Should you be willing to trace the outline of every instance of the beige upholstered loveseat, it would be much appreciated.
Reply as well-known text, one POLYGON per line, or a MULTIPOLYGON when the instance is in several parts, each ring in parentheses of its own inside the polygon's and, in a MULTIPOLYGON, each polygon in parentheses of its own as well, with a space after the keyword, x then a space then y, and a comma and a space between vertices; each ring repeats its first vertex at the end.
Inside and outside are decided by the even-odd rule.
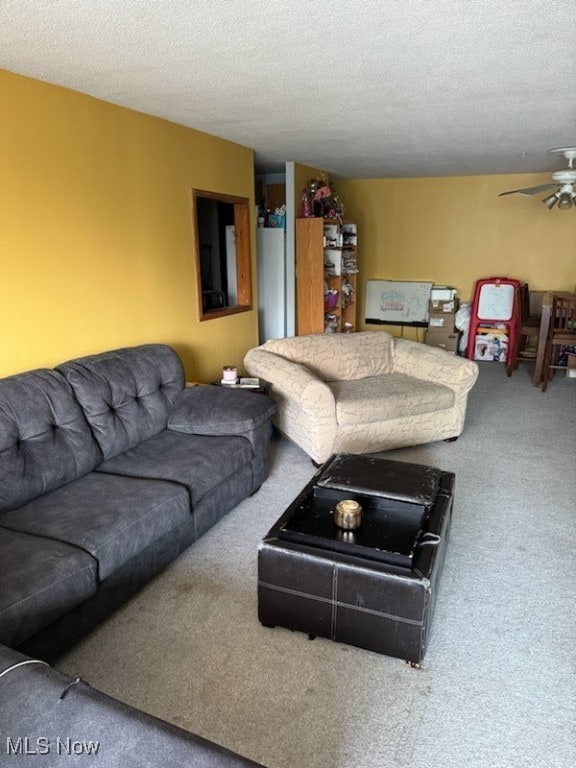
POLYGON ((340 452, 361 453, 380 451, 457 437, 463 431, 468 393, 478 377, 478 364, 435 347, 396 338, 385 332, 362 332, 351 334, 323 334, 271 340, 249 351, 244 358, 245 368, 250 375, 260 377, 272 383, 271 395, 278 405, 275 423, 280 432, 300 446, 317 463, 325 462, 331 454, 340 452))

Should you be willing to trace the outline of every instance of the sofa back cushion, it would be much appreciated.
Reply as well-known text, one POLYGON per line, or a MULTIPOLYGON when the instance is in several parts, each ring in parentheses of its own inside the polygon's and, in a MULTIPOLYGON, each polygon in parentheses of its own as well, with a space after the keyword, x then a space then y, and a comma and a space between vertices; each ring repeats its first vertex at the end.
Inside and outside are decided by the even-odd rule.
POLYGON ((41 369, 16 375, 0 380, 0 512, 21 506, 34 498, 74 480, 93 470, 102 461, 102 456, 83 413, 70 387, 63 377, 56 371, 41 369))
POLYGON ((268 351, 305 366, 315 375, 324 381, 352 380, 389 373, 394 369, 394 352, 393 337, 385 332, 361 332, 348 334, 318 334, 267 341, 261 348, 268 351))
POLYGON ((135 347, 120 349, 73 360, 60 365, 58 369, 70 384, 83 409, 105 460, 120 454, 162 431, 167 425, 168 415, 173 403, 184 388, 184 370, 180 359, 174 349, 162 344, 148 344, 135 347))

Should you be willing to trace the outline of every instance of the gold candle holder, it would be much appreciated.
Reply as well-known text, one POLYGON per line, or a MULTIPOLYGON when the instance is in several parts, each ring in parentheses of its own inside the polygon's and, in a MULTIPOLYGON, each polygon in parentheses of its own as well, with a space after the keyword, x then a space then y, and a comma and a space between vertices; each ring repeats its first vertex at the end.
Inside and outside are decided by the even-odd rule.
POLYGON ((346 530, 355 530, 361 525, 362 515, 362 507, 357 501, 345 499, 338 502, 335 507, 334 514, 334 523, 340 528, 346 530))

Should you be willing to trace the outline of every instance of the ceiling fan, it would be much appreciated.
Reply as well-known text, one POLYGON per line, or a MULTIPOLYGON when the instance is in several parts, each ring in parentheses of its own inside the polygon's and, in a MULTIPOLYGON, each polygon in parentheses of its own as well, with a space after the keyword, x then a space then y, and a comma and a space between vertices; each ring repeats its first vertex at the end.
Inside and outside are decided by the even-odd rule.
POLYGON ((543 199, 542 202, 551 210, 557 203, 560 210, 568 210, 574 205, 576 209, 576 169, 573 164, 576 159, 576 147, 570 147, 568 148, 560 148, 549 150, 554 154, 562 154, 568 162, 568 167, 551 173, 553 183, 545 184, 529 188, 519 189, 501 193, 497 196, 502 196, 512 194, 534 195, 556 187, 556 191, 543 199))

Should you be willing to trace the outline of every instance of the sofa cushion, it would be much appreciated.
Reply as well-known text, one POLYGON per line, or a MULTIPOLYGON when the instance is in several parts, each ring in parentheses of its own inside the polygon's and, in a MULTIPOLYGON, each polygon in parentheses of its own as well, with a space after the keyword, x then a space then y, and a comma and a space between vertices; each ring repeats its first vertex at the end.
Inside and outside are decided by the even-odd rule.
POLYGON ((18 645, 94 594, 97 587, 97 564, 93 557, 81 549, 50 539, 10 530, 0 527, 0 631, 0 641, 9 645, 18 645))
POLYGON ((305 366, 316 376, 325 381, 352 380, 390 373, 394 366, 394 346, 393 337, 385 332, 362 332, 351 334, 319 334, 266 341, 259 349, 273 353, 305 366))
POLYGON ((392 373, 386 375, 353 381, 330 382, 328 385, 334 394, 336 402, 336 417, 338 424, 348 424, 374 422, 407 417, 449 408, 454 404, 455 392, 447 386, 414 378, 404 374, 392 373))
POLYGON ((224 387, 212 386, 208 387, 193 387, 182 392, 169 415, 168 429, 191 434, 218 435, 236 435, 249 432, 271 418, 276 408, 274 402, 264 395, 228 389, 224 387))
POLYGON ((100 461, 102 456, 82 411, 65 379, 55 371, 42 369, 16 375, 0 380, 0 512, 18 507, 32 499, 80 477, 93 469, 100 461))
POLYGON ((101 581, 112 572, 163 534, 189 518, 190 510, 187 491, 177 484, 122 477, 95 472, 39 498, 21 508, 0 516, 0 523, 3 527, 73 545, 93 556, 98 566, 98 576, 101 581))
POLYGON ((98 467, 97 471, 118 474, 124 476, 167 480, 184 486, 188 492, 192 508, 208 493, 246 464, 252 461, 253 455, 251 443, 246 438, 238 436, 209 436, 184 434, 176 431, 165 431, 118 456, 103 463, 98 467))
POLYGON ((170 409, 184 387, 184 375, 182 363, 174 350, 163 344, 149 344, 136 347, 120 349, 78 359, 60 365, 58 369, 71 385, 83 409, 105 459, 118 455, 163 430, 166 426, 170 409))

